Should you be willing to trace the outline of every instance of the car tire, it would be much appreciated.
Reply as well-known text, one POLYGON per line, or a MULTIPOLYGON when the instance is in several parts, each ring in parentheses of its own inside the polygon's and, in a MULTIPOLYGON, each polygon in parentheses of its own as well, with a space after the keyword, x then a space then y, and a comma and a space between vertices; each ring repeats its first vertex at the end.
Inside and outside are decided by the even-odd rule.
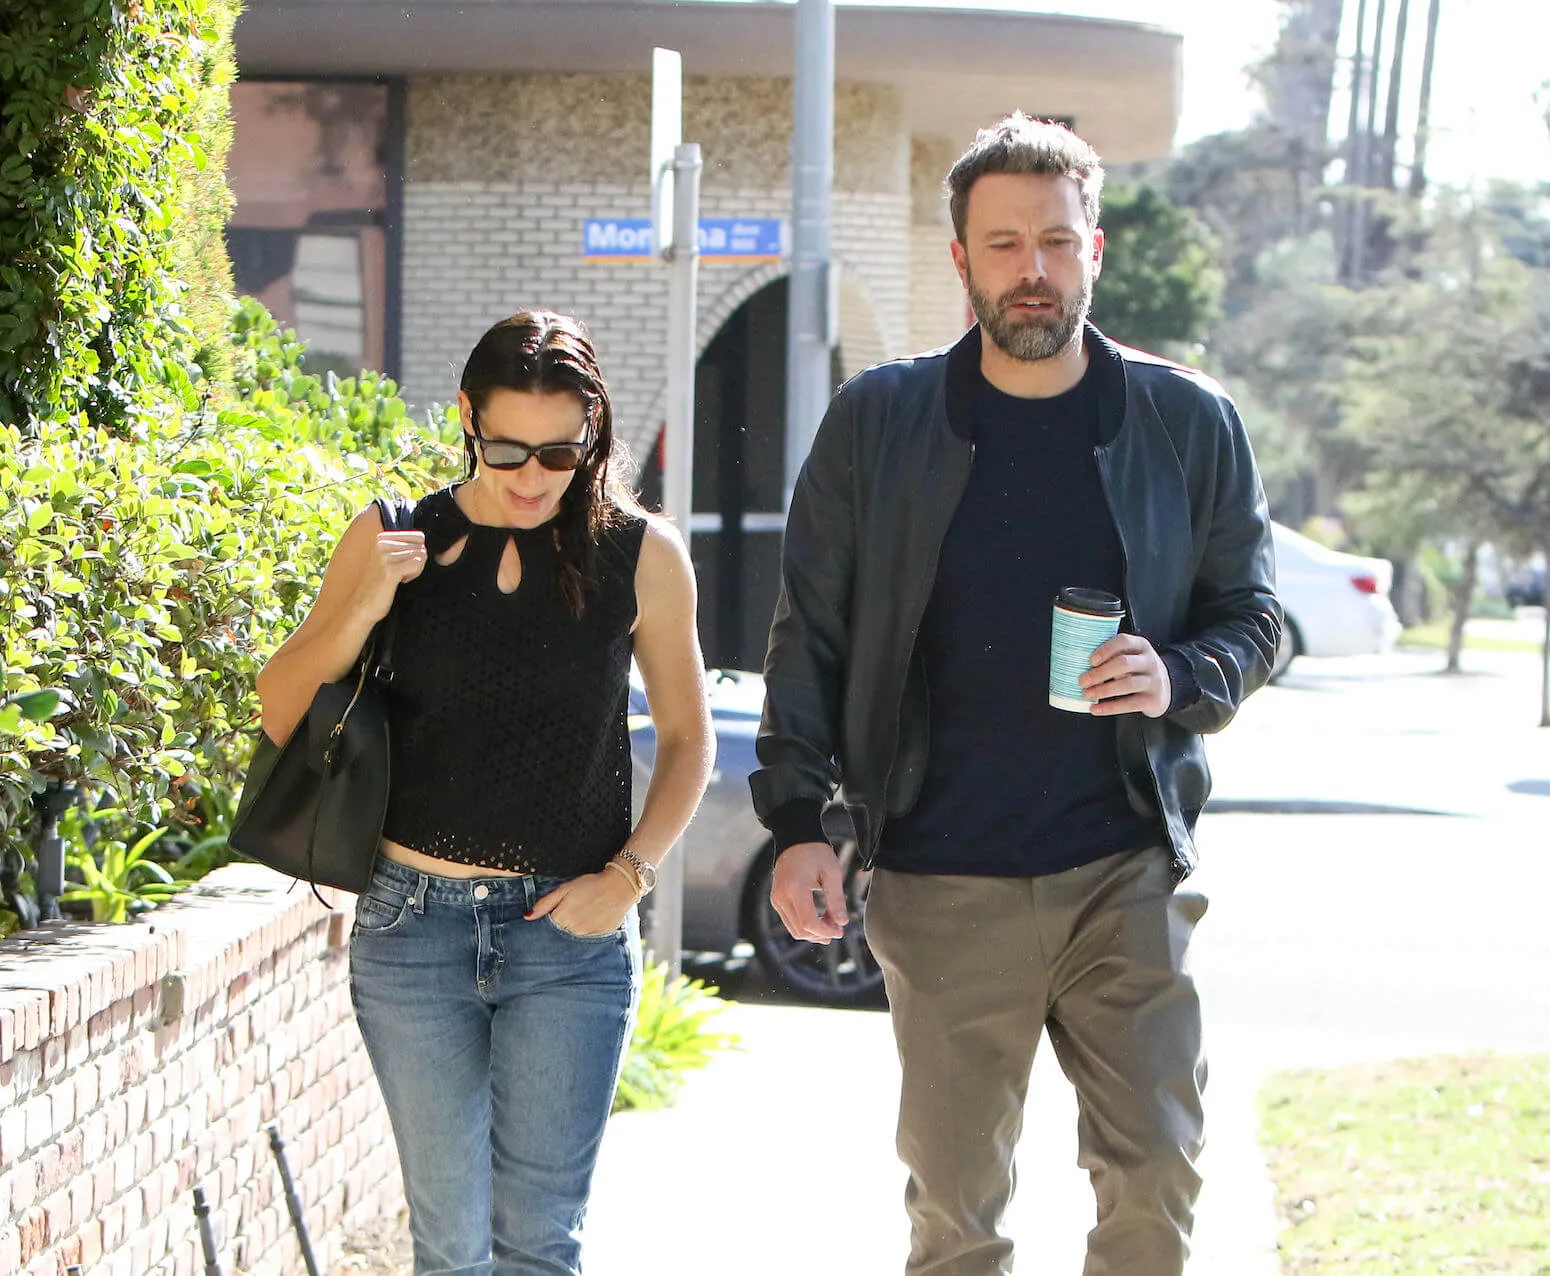
POLYGON ((769 901, 774 861, 773 848, 762 855, 748 885, 746 932, 761 966, 779 986, 802 1000, 834 1006, 880 1006, 886 1004, 881 971, 866 942, 864 932, 865 909, 871 871, 862 864, 854 838, 838 839, 834 845, 842 867, 849 920, 842 939, 821 945, 793 938, 769 901))
POLYGON ((1269 681, 1276 682, 1284 676, 1295 656, 1301 652, 1301 644, 1294 624, 1289 617, 1284 619, 1272 665, 1269 681))

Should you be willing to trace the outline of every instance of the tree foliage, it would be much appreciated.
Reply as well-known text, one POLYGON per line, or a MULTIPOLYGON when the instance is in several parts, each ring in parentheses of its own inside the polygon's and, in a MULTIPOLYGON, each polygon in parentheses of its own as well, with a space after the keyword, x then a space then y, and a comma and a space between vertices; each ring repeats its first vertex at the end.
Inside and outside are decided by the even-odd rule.
POLYGON ((1340 386, 1351 339, 1357 328, 1353 294, 1334 283, 1334 247, 1328 234, 1284 241, 1263 253, 1257 264, 1254 288, 1245 291, 1240 310, 1215 333, 1211 348, 1231 386, 1240 387, 1267 416, 1273 437, 1260 432, 1258 416, 1251 418, 1273 509, 1296 524, 1316 509, 1333 510, 1334 493, 1360 469, 1360 456, 1345 428, 1340 386))
POLYGON ((1282 242, 1304 238, 1320 228, 1314 198, 1329 154, 1268 123, 1257 122, 1246 129, 1207 136, 1189 145, 1148 175, 1172 203, 1188 210, 1204 224, 1216 241, 1215 261, 1225 280, 1224 303, 1228 317, 1240 309, 1255 286, 1261 257, 1282 242))
POLYGON ((202 365, 223 347, 223 293, 230 284, 220 235, 229 207, 221 167, 234 0, 8 0, 0 30, 0 334, 0 418, 30 433, 37 421, 84 416, 91 426, 123 433, 130 419, 168 404, 198 405, 202 365))
POLYGON ((1369 450, 1365 487, 1378 492, 1420 483, 1452 517, 1455 531, 1472 539, 1486 539, 1523 551, 1550 546, 1550 276, 1505 251, 1493 211, 1466 200, 1446 202, 1435 216, 1422 269, 1362 294, 1363 334, 1355 340, 1343 392, 1351 430, 1369 450))
POLYGON ((1179 351, 1200 341, 1216 318, 1222 279, 1214 264, 1216 246, 1202 224, 1185 210, 1177 207, 1153 186, 1112 186, 1104 195, 1102 222, 1106 235, 1102 281, 1094 292, 1093 321, 1109 335, 1122 343, 1165 352, 1179 351))

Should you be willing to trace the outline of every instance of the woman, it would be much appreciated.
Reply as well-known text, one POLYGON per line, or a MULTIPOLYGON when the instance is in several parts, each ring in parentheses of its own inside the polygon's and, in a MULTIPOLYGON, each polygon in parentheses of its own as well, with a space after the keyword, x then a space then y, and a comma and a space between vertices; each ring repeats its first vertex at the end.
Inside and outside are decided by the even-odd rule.
POLYGON ((258 677, 265 731, 279 742, 296 727, 319 685, 349 671, 376 622, 398 605, 390 698, 392 791, 373 883, 358 900, 351 942, 351 996, 399 1144, 418 1275, 579 1273, 580 1229, 596 1157, 633 1018, 641 968, 636 905, 693 813, 707 783, 714 750, 695 623, 695 581, 683 541, 669 524, 645 514, 611 474, 614 446, 609 396, 584 326, 562 315, 532 310, 502 321, 483 336, 466 362, 459 395, 469 477, 420 501, 411 532, 384 531, 374 507, 358 515, 337 546, 311 613, 258 677), (641 820, 631 828, 628 673, 632 652, 644 679, 659 740, 641 820))

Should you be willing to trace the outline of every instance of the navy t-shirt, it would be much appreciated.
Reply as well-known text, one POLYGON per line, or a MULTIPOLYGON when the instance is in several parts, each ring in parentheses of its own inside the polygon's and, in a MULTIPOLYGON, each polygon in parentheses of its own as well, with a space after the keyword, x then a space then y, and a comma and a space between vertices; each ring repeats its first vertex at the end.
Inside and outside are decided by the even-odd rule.
POLYGON ((1069 392, 1047 399, 1014 398, 981 379, 973 419, 974 458, 969 483, 941 549, 936 580, 917 641, 929 690, 929 749, 922 791, 914 808, 884 824, 878 862, 887 869, 922 873, 1028 877, 1063 871, 1114 853, 1162 843, 1162 825, 1130 808, 1119 769, 1114 720, 1054 709, 1048 703, 1051 608, 1056 591, 1065 586, 1096 588, 1124 597, 1122 549, 1102 489, 1096 458, 1099 414, 1094 376, 1090 372, 1069 392))

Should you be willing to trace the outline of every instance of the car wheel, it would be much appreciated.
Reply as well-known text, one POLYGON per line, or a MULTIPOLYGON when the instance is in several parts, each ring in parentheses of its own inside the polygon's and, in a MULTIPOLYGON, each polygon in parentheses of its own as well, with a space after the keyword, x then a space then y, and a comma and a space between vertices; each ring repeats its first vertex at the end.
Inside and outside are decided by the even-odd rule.
POLYGON ((1294 658, 1300 650, 1300 646, 1293 623, 1288 618, 1283 622, 1270 674, 1270 681, 1277 681, 1283 676, 1294 658))
POLYGON ((750 938, 761 966, 785 989, 803 999, 836 1006, 879 1005, 883 1002, 883 975, 864 938, 864 921, 871 871, 863 865, 854 839, 842 839, 835 844, 842 868, 849 921, 842 939, 822 945, 792 938, 770 901, 774 856, 766 855, 750 886, 750 938))

